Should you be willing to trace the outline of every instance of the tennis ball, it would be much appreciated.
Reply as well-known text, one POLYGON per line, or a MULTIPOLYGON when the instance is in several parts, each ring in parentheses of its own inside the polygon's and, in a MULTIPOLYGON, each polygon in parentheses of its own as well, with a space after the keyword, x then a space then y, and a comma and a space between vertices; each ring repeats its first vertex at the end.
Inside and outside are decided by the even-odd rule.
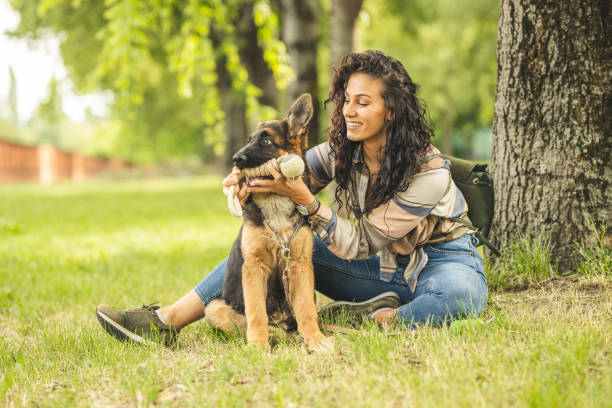
POLYGON ((281 159, 280 164, 280 169, 282 174, 287 178, 293 179, 298 177, 302 175, 304 171, 305 167, 304 161, 298 155, 292 154, 288 154, 281 159))

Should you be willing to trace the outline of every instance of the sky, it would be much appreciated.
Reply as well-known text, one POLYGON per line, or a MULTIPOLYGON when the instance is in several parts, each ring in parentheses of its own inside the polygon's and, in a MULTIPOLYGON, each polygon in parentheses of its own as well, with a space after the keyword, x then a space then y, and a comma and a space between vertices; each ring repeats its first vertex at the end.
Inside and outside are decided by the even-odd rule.
POLYGON ((13 39, 5 35, 5 31, 14 29, 18 24, 20 16, 10 8, 7 0, 0 0, 0 102, 6 102, 10 85, 9 66, 13 68, 17 84, 17 103, 20 122, 30 118, 40 102, 44 101, 48 95, 48 84, 54 75, 60 82, 60 91, 63 101, 63 110, 74 122, 82 122, 85 118, 85 111, 89 107, 94 114, 101 115, 107 114, 106 103, 108 96, 100 94, 81 95, 77 96, 69 79, 59 51, 59 43, 57 39, 51 38, 32 44, 22 40, 13 39))

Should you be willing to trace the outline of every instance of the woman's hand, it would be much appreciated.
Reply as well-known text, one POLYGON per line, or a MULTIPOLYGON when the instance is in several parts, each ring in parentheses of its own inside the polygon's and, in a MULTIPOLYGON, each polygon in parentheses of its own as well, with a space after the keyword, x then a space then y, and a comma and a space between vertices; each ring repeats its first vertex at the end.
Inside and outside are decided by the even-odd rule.
POLYGON ((288 179, 281 173, 275 170, 272 166, 268 166, 268 169, 274 180, 262 179, 254 180, 250 182, 247 191, 249 193, 268 192, 286 196, 288 197, 297 204, 306 205, 310 204, 314 199, 314 197, 300 176, 295 179, 288 179))
POLYGON ((247 186, 241 174, 241 170, 236 167, 233 167, 232 171, 229 175, 224 178, 222 182, 223 186, 223 191, 226 196, 229 196, 231 188, 229 188, 233 186, 233 194, 237 196, 241 206, 244 207, 245 202, 249 196, 249 192, 247 190, 247 186))

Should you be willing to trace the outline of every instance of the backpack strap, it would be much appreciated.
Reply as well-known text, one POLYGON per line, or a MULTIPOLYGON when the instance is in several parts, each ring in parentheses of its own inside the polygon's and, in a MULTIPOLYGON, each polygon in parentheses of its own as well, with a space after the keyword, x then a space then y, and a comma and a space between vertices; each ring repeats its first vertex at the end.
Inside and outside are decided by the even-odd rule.
POLYGON ((449 220, 462 224, 468 228, 474 231, 474 235, 485 245, 497 256, 501 256, 501 254, 497 248, 485 237, 481 234, 479 230, 470 223, 463 219, 458 217, 453 217, 449 220))
POLYGON ((435 154, 427 156, 422 160, 422 163, 426 163, 436 158, 441 158, 445 159, 443 155, 441 154, 435 154))

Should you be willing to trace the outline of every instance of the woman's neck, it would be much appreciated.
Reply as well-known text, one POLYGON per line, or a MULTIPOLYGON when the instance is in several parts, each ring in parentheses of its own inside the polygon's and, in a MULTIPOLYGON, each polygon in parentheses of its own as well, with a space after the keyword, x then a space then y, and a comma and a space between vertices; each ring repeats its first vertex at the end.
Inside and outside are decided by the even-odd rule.
POLYGON ((375 175, 379 172, 380 166, 384 152, 384 149, 386 138, 381 137, 376 139, 372 138, 367 140, 362 141, 362 149, 363 157, 364 161, 368 168, 371 175, 375 175))

